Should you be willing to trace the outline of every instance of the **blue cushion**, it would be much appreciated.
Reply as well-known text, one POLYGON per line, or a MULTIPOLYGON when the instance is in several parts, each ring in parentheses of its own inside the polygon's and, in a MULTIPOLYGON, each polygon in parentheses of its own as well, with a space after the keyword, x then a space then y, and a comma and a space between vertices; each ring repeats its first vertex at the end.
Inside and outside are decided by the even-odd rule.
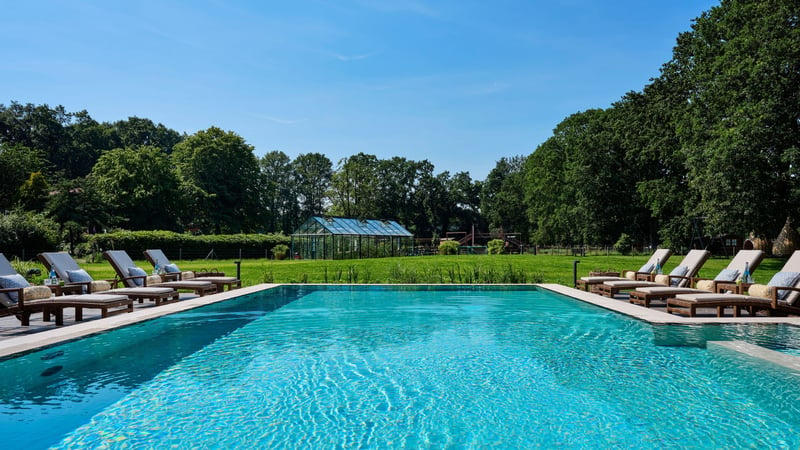
MULTIPOLYGON (((685 276, 688 272, 688 266, 677 266, 671 271, 669 275, 676 276, 685 276)), ((677 278, 670 281, 671 286, 677 286, 684 280, 677 278)))
POLYGON ((78 270, 67 270, 68 281, 75 283, 90 282, 94 280, 83 268, 78 270))
MULTIPOLYGON (((146 277, 147 273, 142 269, 138 267, 129 267, 128 270, 128 275, 132 277, 137 276, 146 277)), ((136 278, 132 281, 138 286, 143 286, 144 282, 144 278, 136 278)))
POLYGON ((645 273, 650 273, 654 269, 655 265, 651 263, 648 263, 644 265, 638 270, 638 272, 645 273))
POLYGON ((170 273, 179 273, 180 271, 180 269, 174 264, 168 264, 163 267, 163 268, 165 272, 170 273))
POLYGON ((729 281, 731 282, 736 280, 740 272, 736 269, 723 269, 713 280, 720 281, 729 281))
MULTIPOLYGON (((767 286, 780 287, 793 287, 797 283, 800 278, 800 272, 777 272, 769 282, 767 286)), ((784 300, 791 291, 787 290, 778 290, 777 297, 780 300, 784 300)))
MULTIPOLYGON (((1 276, 0 277, 0 287, 7 289, 12 289, 28 287, 31 285, 27 281, 23 276, 18 274, 1 276)), ((10 298, 11 302, 16 303, 18 302, 18 292, 9 292, 5 294, 10 298)))

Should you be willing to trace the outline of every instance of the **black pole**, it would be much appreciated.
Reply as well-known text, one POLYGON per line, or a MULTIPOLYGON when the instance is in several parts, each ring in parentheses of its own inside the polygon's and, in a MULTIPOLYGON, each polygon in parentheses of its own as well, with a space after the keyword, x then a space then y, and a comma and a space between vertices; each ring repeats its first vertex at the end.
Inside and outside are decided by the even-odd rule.
POLYGON ((234 261, 237 267, 236 272, 236 277, 237 279, 241 279, 240 274, 240 270, 241 260, 234 261))
POLYGON ((578 260, 574 260, 573 263, 573 286, 577 286, 577 265, 581 262, 578 260))

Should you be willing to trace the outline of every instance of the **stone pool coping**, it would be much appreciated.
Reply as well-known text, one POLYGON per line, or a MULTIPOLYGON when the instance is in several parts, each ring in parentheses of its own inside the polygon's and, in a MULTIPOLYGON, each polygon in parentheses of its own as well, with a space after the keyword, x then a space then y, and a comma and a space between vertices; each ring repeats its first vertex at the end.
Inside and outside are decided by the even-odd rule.
MULTIPOLYGON (((91 320, 67 326, 0 340, 0 358, 5 358, 19 353, 23 353, 133 324, 223 301, 236 297, 278 287, 282 284, 260 284, 215 294, 193 298, 161 306, 138 309, 131 313, 114 316, 100 320, 91 320)), ((787 324, 800 326, 800 317, 696 317, 692 318, 677 316, 653 309, 631 304, 626 301, 606 297, 557 284, 536 284, 536 286, 651 323, 668 325, 737 324, 787 324)), ((747 345, 731 345, 726 347, 763 359, 766 352, 753 350, 752 346, 770 352, 765 348, 747 345)), ((782 354, 778 352, 772 352, 788 357, 790 362, 800 368, 800 358, 782 354)), ((773 355, 772 360, 778 359, 785 360, 773 355)))
POLYGON ((130 313, 118 315, 102 319, 96 319, 16 337, 0 340, 0 358, 6 357, 50 346, 137 323, 223 301, 236 297, 281 286, 277 284, 261 284, 222 292, 201 297, 196 297, 169 304, 138 309, 130 313))

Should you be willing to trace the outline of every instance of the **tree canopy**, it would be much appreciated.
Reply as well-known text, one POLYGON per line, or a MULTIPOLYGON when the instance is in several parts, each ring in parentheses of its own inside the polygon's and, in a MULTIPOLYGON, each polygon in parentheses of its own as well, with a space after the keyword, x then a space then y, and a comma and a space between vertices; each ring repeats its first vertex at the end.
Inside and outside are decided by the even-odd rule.
POLYGON ((662 65, 659 76, 640 89, 634 88, 608 107, 575 112, 561 121, 550 136, 529 155, 500 156, 485 180, 475 180, 466 172, 437 172, 429 160, 414 161, 398 156, 385 159, 363 151, 333 163, 322 151, 301 153, 293 159, 278 149, 256 157, 256 149, 237 133, 212 126, 188 135, 141 117, 98 123, 86 111, 68 112, 65 107, 16 103, 0 106, 0 210, 42 211, 65 231, 76 224, 87 233, 109 228, 184 230, 203 233, 290 232, 311 215, 333 214, 365 218, 396 219, 420 237, 436 237, 474 227, 515 233, 535 244, 612 244, 625 234, 641 245, 690 246, 693 221, 703 220, 707 232, 774 236, 800 204, 800 4, 794 0, 723 0, 699 16, 687 31, 678 35, 671 58, 662 65))

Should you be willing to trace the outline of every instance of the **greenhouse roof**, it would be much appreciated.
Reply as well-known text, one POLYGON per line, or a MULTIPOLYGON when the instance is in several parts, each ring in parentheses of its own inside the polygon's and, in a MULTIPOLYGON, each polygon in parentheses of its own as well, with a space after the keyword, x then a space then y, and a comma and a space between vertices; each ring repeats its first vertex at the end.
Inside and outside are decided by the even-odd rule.
POLYGON ((317 234, 352 235, 375 236, 413 237, 412 233, 395 221, 391 220, 361 219, 337 217, 326 217, 314 216, 309 219, 293 233, 293 236, 317 234))

